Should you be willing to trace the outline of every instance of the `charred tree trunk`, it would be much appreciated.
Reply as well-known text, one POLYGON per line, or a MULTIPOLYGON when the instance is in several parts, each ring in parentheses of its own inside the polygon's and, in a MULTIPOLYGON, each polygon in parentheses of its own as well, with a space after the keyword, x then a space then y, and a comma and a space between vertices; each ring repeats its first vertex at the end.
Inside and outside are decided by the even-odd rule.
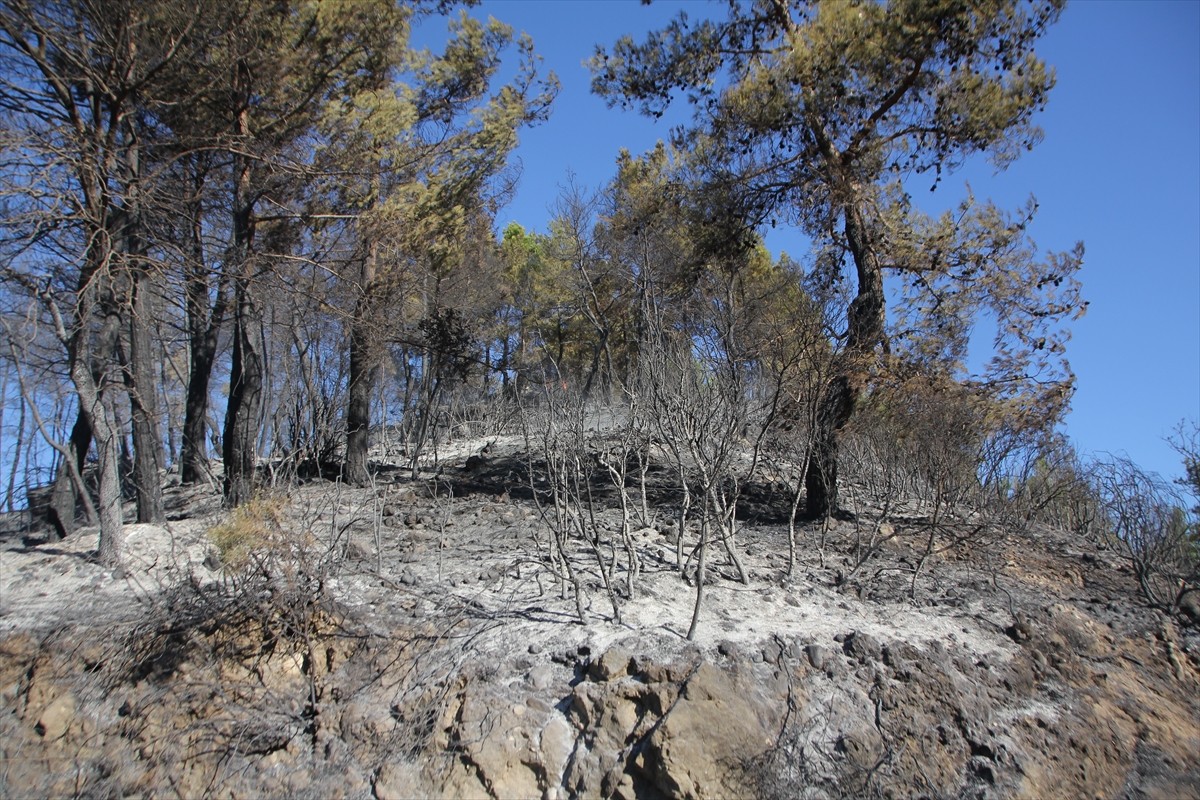
POLYGON ((100 530, 98 552, 99 562, 111 566, 119 566, 124 546, 124 540, 119 469, 120 433, 110 405, 106 400, 104 383, 98 384, 92 379, 91 370, 77 359, 70 369, 82 407, 90 423, 97 451, 99 494, 98 514, 100 530))
POLYGON ((861 208, 851 204, 844 208, 846 240, 856 267, 859 291, 849 308, 847 346, 841 362, 842 366, 830 380, 818 410, 812 455, 806 475, 806 514, 813 519, 828 517, 838 511, 838 492, 837 488, 839 433, 850 419, 868 378, 876 347, 883 346, 886 351, 884 294, 881 263, 861 208))
POLYGON ((243 275, 236 279, 234 289, 234 316, 233 349, 228 403, 222 442, 225 474, 223 492, 226 505, 233 508, 252 498, 257 457, 257 445, 262 405, 263 369, 261 309, 250 293, 249 278, 243 275))
POLYGON ((371 325, 374 306, 372 295, 375 289, 376 253, 374 246, 370 246, 363 260, 361 279, 361 294, 351 326, 350 340, 349 388, 344 478, 354 486, 367 486, 370 481, 368 458, 369 453, 370 405, 377 374, 377 349, 372 339, 371 325))
POLYGON ((852 414, 857 395, 846 376, 838 376, 831 381, 818 410, 813 435, 812 449, 805 478, 806 500, 806 511, 809 518, 814 519, 825 518, 837 512, 839 499, 837 486, 838 472, 838 432, 852 414))
POLYGON ((195 197, 191 217, 191 257, 185 282, 186 319, 189 339, 189 368, 181 446, 181 482, 186 485, 196 484, 208 475, 207 436, 207 420, 211 375, 218 351, 219 335, 229 303, 227 272, 223 272, 217 286, 215 299, 210 299, 211 284, 206 262, 203 238, 203 213, 199 200, 204 182, 203 174, 198 174, 195 180, 195 197))
MULTIPOLYGON (((78 397, 80 416, 72 433, 76 458, 81 460, 87 451, 88 440, 94 440, 97 452, 99 544, 98 557, 105 565, 116 566, 120 564, 124 543, 119 466, 120 432, 108 394, 111 383, 108 371, 120 329, 120 318, 115 304, 107 301, 101 304, 103 318, 93 346, 88 323, 97 304, 95 296, 101 290, 97 283, 109 281, 102 268, 111 263, 112 253, 105 230, 101 229, 93 238, 89 260, 90 267, 81 276, 75 309, 75 320, 70 332, 52 296, 49 303, 58 337, 66 345, 70 376, 78 397)), ((75 511, 72 507, 69 518, 73 520, 75 511)))
MULTIPOLYGON (((74 533, 77 523, 77 510, 82 500, 79 494, 78 484, 72 475, 72 465, 63 461, 58 468, 52 489, 50 502, 47 511, 47 521, 54 527, 56 535, 60 540, 74 533)), ((92 429, 87 416, 81 406, 77 412, 70 438, 70 444, 74 460, 74 469, 77 475, 82 475, 92 440, 92 429)))
POLYGON ((374 387, 377 371, 372 353, 373 348, 367 340, 369 336, 362 321, 356 321, 351 333, 350 354, 349 399, 348 404, 345 473, 345 479, 355 486, 367 486, 370 481, 368 460, 370 417, 370 402, 374 387))
MULTIPOLYGON (((222 442, 225 474, 223 490, 225 505, 235 508, 249 500, 253 493, 259 431, 261 422, 264 367, 262 310, 252 292, 253 265, 251 251, 254 228, 254 199, 251 193, 251 169, 249 156, 239 153, 234 156, 232 268, 235 272, 234 286, 233 347, 229 394, 222 442)), ((243 98, 243 107, 237 119, 237 131, 239 140, 249 135, 247 98, 243 98)), ((238 77, 243 90, 250 80, 248 65, 239 64, 238 77)))
POLYGON ((189 373, 182 435, 181 460, 181 481, 184 485, 199 483, 207 473, 207 418, 210 380, 217 350, 217 335, 220 324, 213 324, 197 335, 192 335, 189 362, 189 373))
POLYGON ((165 521, 160 474, 163 457, 157 417, 157 402, 150 330, 153 307, 149 273, 146 268, 142 228, 140 148, 137 132, 130 118, 126 123, 125 167, 126 173, 126 206, 119 217, 125 262, 124 272, 128 282, 125 312, 130 348, 122 362, 124 380, 129 398, 133 440, 133 477, 138 523, 160 523, 165 521))
POLYGON ((115 398, 111 396, 118 377, 112 373, 122 323, 119 306, 109 295, 101 305, 103 319, 96 341, 93 365, 80 363, 79 371, 91 378, 90 382, 75 382, 80 394, 80 404, 89 418, 97 454, 98 512, 100 529, 98 555, 100 563, 118 567, 123 556, 124 541, 120 463, 120 453, 123 436, 115 411, 115 398))
POLYGON ((239 277, 235 282, 235 304, 232 360, 228 404, 223 434, 224 482, 224 498, 227 506, 236 507, 248 501, 253 494, 257 452, 257 443, 262 404, 263 359, 261 344, 261 309, 250 294, 247 277, 239 277))
POLYGON ((160 470, 162 463, 162 441, 159 432, 149 320, 152 314, 147 274, 139 270, 134 270, 130 314, 128 322, 130 344, 124 375, 130 403, 134 451, 133 478, 136 493, 137 519, 138 523, 160 523, 165 521, 160 470))

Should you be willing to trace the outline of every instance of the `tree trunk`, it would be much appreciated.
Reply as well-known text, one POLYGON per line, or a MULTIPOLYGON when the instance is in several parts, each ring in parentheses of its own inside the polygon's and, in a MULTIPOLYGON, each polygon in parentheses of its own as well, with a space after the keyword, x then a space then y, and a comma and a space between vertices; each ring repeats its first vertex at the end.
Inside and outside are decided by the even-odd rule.
POLYGON ((72 365, 72 376, 75 380, 81 406, 85 411, 92 429, 98 457, 99 505, 99 529, 98 558, 103 565, 116 566, 120 564, 124 548, 124 538, 119 470, 119 432, 109 404, 105 402, 103 391, 92 379, 90 370, 86 366, 72 365))
POLYGON ((252 498, 257 455, 257 444, 262 404, 263 365, 261 347, 261 310, 251 296, 246 277, 239 277, 235 282, 235 302, 232 362, 228 403, 223 435, 224 481, 224 497, 227 507, 237 507, 252 498))
POLYGON ((805 478, 806 500, 806 516, 810 519, 820 519, 836 513, 839 501, 837 484, 838 470, 839 430, 851 416, 857 393, 851 390, 847 376, 839 376, 832 380, 820 405, 813 433, 812 451, 805 478))
POLYGON ((132 279, 132 312, 128 321, 130 344, 128 361, 125 371, 125 379, 130 401, 134 453, 133 476, 136 492, 138 523, 163 523, 166 518, 163 502, 160 470, 162 463, 162 444, 158 425, 151 338, 149 327, 152 314, 148 275, 135 268, 132 279))
MULTIPOLYGON (((120 211, 114 213, 123 259, 123 276, 128 283, 122 299, 122 311, 129 340, 127 354, 120 349, 119 337, 114 337, 115 351, 121 356, 122 376, 128 393, 133 444, 132 472, 138 523, 160 523, 165 521, 159 470, 163 462, 162 445, 157 417, 157 399, 150 328, 154 313, 143 231, 140 140, 135 117, 129 116, 123 120, 124 202, 120 211)), ((136 58, 136 45, 131 42, 129 55, 136 58)))
MULTIPOLYGON (((53 485, 49 507, 47 511, 48 521, 54 526, 57 537, 61 539, 71 535, 76 529, 77 509, 81 500, 75 479, 72 476, 72 466, 64 461, 59 465, 53 485)), ((92 439, 92 428, 82 407, 78 409, 70 438, 71 449, 74 455, 74 467, 78 475, 82 475, 87 455, 92 439)))
POLYGON ((120 315, 121 308, 110 295, 101 304, 103 320, 96 339, 96 352, 90 354, 91 366, 81 358, 78 368, 72 364, 72 378, 78 372, 87 376, 87 381, 75 381, 81 405, 88 417, 97 453, 98 506, 99 528, 98 559, 107 566, 119 566, 123 557, 124 545, 120 459, 123 434, 117 419, 114 400, 111 396, 116 376, 108 377, 109 370, 113 367, 122 321, 120 315))
MULTIPOLYGON (((225 470, 223 493, 227 507, 236 507, 248 501, 253 495, 259 429, 261 421, 264 366, 262 349, 263 313, 251 290, 252 268, 251 248, 254 229, 254 200, 251 194, 251 168, 248 156, 236 154, 234 160, 233 232, 232 267, 235 273, 234 288, 233 350, 229 393, 222 444, 225 470)), ((248 112, 244 109, 238 116, 237 130, 239 138, 248 134, 248 112)), ((248 68, 243 63, 239 67, 239 81, 249 81, 248 68)))
POLYGON ((207 474, 207 420, 209 384, 216 351, 216 337, 213 335, 211 348, 205 336, 200 343, 193 340, 189 361, 189 376, 186 396, 181 449, 181 482, 186 485, 199 483, 207 474))
MULTIPOLYGON (((120 434, 111 403, 105 395, 109 384, 106 367, 114 351, 120 320, 114 304, 106 301, 103 321, 96 338, 96 350, 92 350, 86 322, 91 318, 99 269, 89 269, 82 274, 76 309, 76 328, 69 334, 56 306, 51 306, 59 338, 67 345, 69 373, 77 393, 81 416, 96 445, 98 461, 99 502, 98 506, 99 528, 98 557, 104 565, 114 566, 120 565, 124 544, 119 467, 120 434)), ((77 455, 86 454, 86 442, 81 425, 77 422, 73 435, 77 455)), ((95 264, 109 264, 110 253, 89 256, 95 264)), ((104 247, 107 238, 102 231, 96 238, 95 247, 104 247)))
POLYGON ((849 307, 847 348, 841 359, 841 368, 830 380, 817 413, 812 455, 806 475, 806 516, 811 519, 828 517, 838 511, 837 475, 838 471, 838 437, 840 431, 850 419, 868 378, 876 348, 881 345, 886 352, 884 296, 881 265, 864 216, 856 205, 847 205, 844 209, 846 239, 856 266, 859 292, 849 307))
MULTIPOLYGON (((13 450, 13 459, 9 474, 9 480, 6 488, 5 505, 10 514, 15 510, 15 480, 19 470, 21 451, 25 444, 26 418, 26 411, 28 406, 22 394, 19 400, 19 418, 16 429, 16 441, 13 450)), ((8 378, 10 373, 6 370, 5 375, 5 384, 0 393, 0 397, 7 398, 8 394, 7 389, 8 378)), ((27 483, 25 489, 29 488, 27 483)))
MULTIPOLYGON (((218 349, 220 332, 228 305, 228 271, 224 272, 218 282, 216 297, 210 310, 209 303, 210 283, 207 271, 203 239, 203 210, 198 200, 192 207, 192 252, 185 283, 187 325, 189 338, 189 369, 181 447, 181 482, 186 485, 198 483, 208 475, 207 438, 207 419, 211 376, 218 349)), ((198 174, 195 180, 195 195, 199 198, 204 182, 203 174, 198 174)))
POLYGON ((347 424, 345 479, 355 486, 367 486, 370 481, 368 458, 370 419, 370 402, 374 387, 377 372, 371 352, 371 346, 366 340, 369 336, 364 321, 356 320, 351 332, 350 353, 349 394, 347 424))
POLYGON ((352 486, 367 486, 370 482, 368 458, 370 423, 370 404, 377 373, 376 352, 370 328, 375 305, 371 296, 375 289, 376 264, 376 248, 371 244, 363 260, 360 284, 361 293, 351 325, 350 340, 349 389, 344 477, 352 486))

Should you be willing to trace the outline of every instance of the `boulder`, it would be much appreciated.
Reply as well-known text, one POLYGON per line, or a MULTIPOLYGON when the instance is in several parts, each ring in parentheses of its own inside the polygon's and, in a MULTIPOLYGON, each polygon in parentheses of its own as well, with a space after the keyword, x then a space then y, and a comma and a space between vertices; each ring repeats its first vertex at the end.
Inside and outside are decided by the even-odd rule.
MULTIPOLYGON (((773 744, 777 722, 764 699, 753 687, 709 663, 702 663, 687 682, 680 697, 653 731, 635 760, 635 767, 653 783, 655 789, 668 796, 688 798, 749 797, 754 793, 744 777, 743 766, 773 744)), ((777 712, 784 708, 781 702, 777 712)))

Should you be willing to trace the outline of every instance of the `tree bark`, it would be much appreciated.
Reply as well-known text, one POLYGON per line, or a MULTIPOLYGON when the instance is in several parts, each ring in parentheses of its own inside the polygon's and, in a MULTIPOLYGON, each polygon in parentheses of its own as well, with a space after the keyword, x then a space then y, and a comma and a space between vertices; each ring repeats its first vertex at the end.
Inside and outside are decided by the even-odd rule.
MULTIPOLYGON (((21 452, 25 444, 26 418, 26 411, 28 406, 22 394, 20 399, 19 412, 15 445, 13 451, 14 455, 9 474, 9 480, 6 488, 5 505, 11 514, 15 509, 15 480, 19 468, 21 452)), ((7 385, 9 373, 5 372, 5 384, 0 393, 0 397, 8 398, 7 385)))
POLYGON ((227 507, 237 507, 252 498, 257 455, 257 443, 262 404, 263 365, 261 347, 261 310, 249 291, 248 280, 240 276, 235 282, 235 307, 230 391, 223 435, 224 481, 224 497, 227 507))
MULTIPOLYGON (((251 291, 252 269, 251 247, 254 228, 254 199, 251 195, 251 169, 249 157, 239 153, 234 156, 232 266, 235 271, 234 287, 233 348, 229 394, 222 442, 225 474, 223 492, 227 507, 236 507, 251 499, 253 493, 259 430, 261 421, 264 366, 262 347, 262 309, 251 291)), ((243 107, 238 116, 236 126, 239 140, 249 135, 247 99, 243 98, 243 107)), ((249 67, 243 63, 238 65, 238 82, 244 91, 249 80, 249 67)))
POLYGON ((136 268, 133 272, 131 311, 128 322, 130 342, 129 356, 124 373, 129 396, 132 424, 134 454, 133 477, 136 494, 138 522, 159 524, 165 521, 160 470, 162 463, 162 441, 159 432, 149 321, 152 313, 149 295, 148 276, 136 268))
POLYGON ((860 207, 849 203, 844 209, 846 240, 856 267, 859 290, 849 309, 847 346, 842 358, 842 367, 830 380, 817 413, 812 455, 806 475, 806 515, 811 519, 825 518, 839 511, 837 489, 839 433, 852 416, 858 400, 866 384, 876 348, 882 345, 886 351, 884 297, 881 266, 868 224, 860 207))
POLYGON ((372 302, 377 268, 376 249, 372 244, 363 260, 360 283, 361 293, 351 325, 350 339, 349 390, 344 478, 354 486, 366 486, 370 483, 369 462, 370 403, 377 374, 377 352, 370 328, 375 304, 372 302))
POLYGON ((100 528, 98 555, 100 562, 109 566, 116 566, 120 564, 124 548, 124 539, 119 472, 119 432, 109 404, 105 400, 103 387, 95 382, 87 365, 77 359, 70 369, 82 407, 90 423, 97 451, 98 462, 99 500, 98 508, 100 528))
POLYGON ((216 327, 211 336, 203 335, 192 338, 189 360, 189 375, 186 396, 181 449, 181 482, 187 486, 202 481, 207 473, 207 419, 209 387, 217 346, 216 327))
MULTIPOLYGON (((187 325, 189 340, 189 368, 181 446, 181 482, 186 485, 198 483, 208 475, 207 438, 207 420, 211 375, 218 351, 219 337, 229 302, 227 272, 223 272, 218 282, 215 299, 210 309, 210 285, 203 241, 203 212, 198 198, 192 207, 192 251, 185 283, 187 325)), ((203 174, 197 174, 194 195, 199 198, 204 181, 203 174)))
MULTIPOLYGON (((97 452, 99 537, 98 556, 102 564, 119 567, 124 547, 124 540, 119 469, 120 434, 111 404, 106 396, 110 382, 106 375, 106 362, 111 358, 120 326, 115 304, 104 302, 104 315, 94 351, 90 341, 86 322, 91 319, 98 287, 94 283, 101 278, 100 266, 112 262, 106 232, 102 230, 94 238, 92 247, 106 252, 88 254, 92 266, 81 274, 75 317, 78 321, 70 334, 53 300, 50 305, 59 339, 66 344, 70 376, 77 392, 80 414, 96 445, 97 452)), ((73 436, 77 458, 81 444, 86 455, 86 444, 81 427, 77 421, 78 439, 73 436)))
POLYGON ((369 336, 362 321, 356 321, 351 332, 350 353, 349 398, 347 420, 345 479, 355 486, 367 486, 370 481, 368 458, 370 419, 370 401, 374 388, 377 372, 371 352, 371 345, 364 340, 369 336))
POLYGON ((157 407, 150 327, 153 312, 149 273, 146 269, 142 226, 140 145, 132 118, 125 120, 125 206, 118 218, 121 224, 121 239, 125 258, 124 271, 128 284, 125 312, 130 348, 123 364, 123 376, 129 398, 133 440, 133 477, 138 523, 162 523, 165 519, 159 470, 163 462, 162 447, 157 418, 157 407))
MULTIPOLYGON (((72 475, 72 466, 64 460, 58 468, 51 493, 50 505, 47 511, 48 521, 55 529, 56 536, 61 540, 74 533, 77 523, 77 509, 81 500, 77 483, 72 475)), ((77 412, 70 438, 71 451, 74 455, 74 467, 76 474, 82 476, 87 454, 92 442, 92 428, 81 406, 77 412)))
POLYGON ((814 519, 825 518, 837 512, 839 500, 837 484, 838 472, 839 430, 851 416, 858 394, 851 389, 849 379, 845 376, 839 376, 832 379, 820 404, 813 433, 812 449, 805 478, 806 502, 805 510, 807 518, 814 519))

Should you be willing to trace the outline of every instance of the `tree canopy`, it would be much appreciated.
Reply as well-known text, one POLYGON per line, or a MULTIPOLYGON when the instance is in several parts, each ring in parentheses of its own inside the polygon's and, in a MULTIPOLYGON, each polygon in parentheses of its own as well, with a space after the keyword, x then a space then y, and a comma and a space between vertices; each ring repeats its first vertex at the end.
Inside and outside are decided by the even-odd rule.
POLYGON ((1060 15, 1061 2, 998 0, 983 3, 896 1, 798 3, 759 0, 730 3, 726 19, 693 21, 686 12, 639 44, 627 37, 593 57, 594 89, 610 101, 657 116, 683 93, 694 110, 693 123, 674 132, 676 146, 690 154, 702 193, 722 200, 727 213, 752 229, 767 222, 798 225, 814 242, 814 270, 825 270, 834 284, 848 272, 856 279, 840 336, 846 344, 843 365, 828 386, 822 410, 818 450, 808 478, 809 512, 820 516, 836 510, 837 431, 849 422, 858 399, 890 354, 936 359, 958 374, 965 368, 964 352, 981 305, 996 316, 995 356, 977 384, 1007 398, 1036 394, 1060 401, 1040 411, 1051 426, 1065 407, 1073 377, 1062 358, 1063 323, 1083 311, 1075 275, 1082 262, 1082 247, 1038 261, 1025 234, 1032 206, 1014 218, 970 198, 956 211, 931 220, 914 208, 910 191, 925 175, 934 186, 972 155, 986 155, 1000 169, 1041 138, 1034 119, 1054 84, 1053 72, 1032 50, 1038 38, 1060 15), (888 336, 888 296, 897 297, 901 327, 888 336), (886 275, 896 275, 902 288, 893 291, 884 284, 886 275))

